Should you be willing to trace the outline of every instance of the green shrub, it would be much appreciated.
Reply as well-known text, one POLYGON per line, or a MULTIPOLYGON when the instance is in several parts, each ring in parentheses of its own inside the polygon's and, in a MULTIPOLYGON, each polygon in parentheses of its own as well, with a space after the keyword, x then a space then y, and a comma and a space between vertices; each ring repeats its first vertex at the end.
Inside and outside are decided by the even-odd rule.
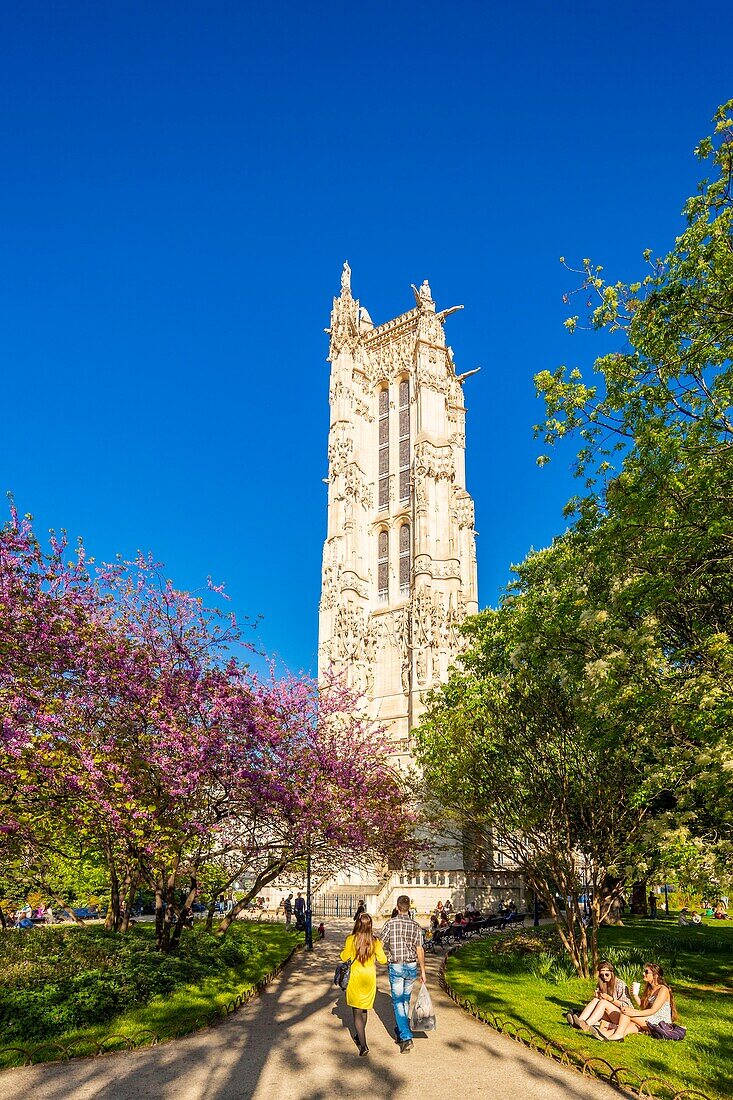
POLYGON ((106 1022, 119 1013, 122 1007, 144 1004, 181 986, 195 983, 213 974, 238 969, 261 950, 257 943, 240 934, 221 941, 200 931, 186 937, 176 955, 162 955, 155 950, 153 931, 148 925, 121 936, 99 928, 34 930, 26 934, 11 932, 0 937, 0 964, 4 978, 0 993, 0 1028, 6 1043, 14 1040, 51 1039, 69 1030, 106 1022))

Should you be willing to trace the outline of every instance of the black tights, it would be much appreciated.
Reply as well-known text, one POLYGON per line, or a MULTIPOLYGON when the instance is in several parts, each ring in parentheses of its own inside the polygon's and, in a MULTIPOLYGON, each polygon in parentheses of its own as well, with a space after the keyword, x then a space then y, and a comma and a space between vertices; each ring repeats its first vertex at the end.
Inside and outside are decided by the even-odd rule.
POLYGON ((366 1046, 366 1026, 368 1011, 352 1007, 353 1021, 357 1038, 361 1049, 366 1046))

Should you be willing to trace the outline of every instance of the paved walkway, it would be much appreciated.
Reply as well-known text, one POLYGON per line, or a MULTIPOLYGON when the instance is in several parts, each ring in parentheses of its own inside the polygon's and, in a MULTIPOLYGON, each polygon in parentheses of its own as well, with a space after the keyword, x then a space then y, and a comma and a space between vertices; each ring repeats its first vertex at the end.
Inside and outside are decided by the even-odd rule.
POLYGON ((352 1015, 343 995, 330 982, 346 930, 329 923, 331 936, 311 953, 300 952, 261 996, 218 1026, 186 1038, 133 1052, 0 1072, 0 1098, 7 1100, 148 1100, 376 1100, 495 1097, 499 1100, 618 1100, 619 1093, 600 1082, 588 1080, 499 1035, 462 1012, 437 986, 438 959, 429 958, 429 985, 436 1009, 439 1030, 415 1041, 413 1052, 402 1056, 392 1037, 393 1019, 385 969, 379 968, 377 999, 366 1030, 371 1054, 360 1059, 347 1027, 352 1015))

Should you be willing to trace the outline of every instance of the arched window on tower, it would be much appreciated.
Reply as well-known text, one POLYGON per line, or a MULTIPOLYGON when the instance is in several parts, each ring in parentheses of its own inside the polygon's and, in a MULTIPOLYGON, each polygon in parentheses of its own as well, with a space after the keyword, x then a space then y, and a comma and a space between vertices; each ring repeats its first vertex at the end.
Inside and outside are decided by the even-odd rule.
POLYGON ((378 535, 377 585, 378 589, 378 599, 380 603, 387 603, 389 596, 389 535, 387 530, 379 530, 378 535))
POLYGON ((409 408, 410 398, 410 387, 409 380, 405 379, 399 382, 399 498, 401 503, 410 501, 410 412, 409 408))
POLYGON ((389 506, 389 390, 385 387, 379 391, 379 411, 378 430, 379 434, 378 467, 378 504, 379 510, 387 510, 389 506))
POLYGON ((409 596, 410 590, 410 529, 409 524, 403 524, 399 529, 399 574, 400 596, 409 596))

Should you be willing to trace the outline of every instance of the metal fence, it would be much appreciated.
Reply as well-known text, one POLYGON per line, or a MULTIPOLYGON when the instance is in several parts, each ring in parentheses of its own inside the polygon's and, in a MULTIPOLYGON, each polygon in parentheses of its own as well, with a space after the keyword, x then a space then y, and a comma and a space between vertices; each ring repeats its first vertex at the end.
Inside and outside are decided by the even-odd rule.
POLYGON ((349 918, 353 916, 361 900, 363 900, 363 895, 352 894, 354 895, 316 893, 312 897, 312 912, 313 918, 320 917, 342 917, 349 918))

